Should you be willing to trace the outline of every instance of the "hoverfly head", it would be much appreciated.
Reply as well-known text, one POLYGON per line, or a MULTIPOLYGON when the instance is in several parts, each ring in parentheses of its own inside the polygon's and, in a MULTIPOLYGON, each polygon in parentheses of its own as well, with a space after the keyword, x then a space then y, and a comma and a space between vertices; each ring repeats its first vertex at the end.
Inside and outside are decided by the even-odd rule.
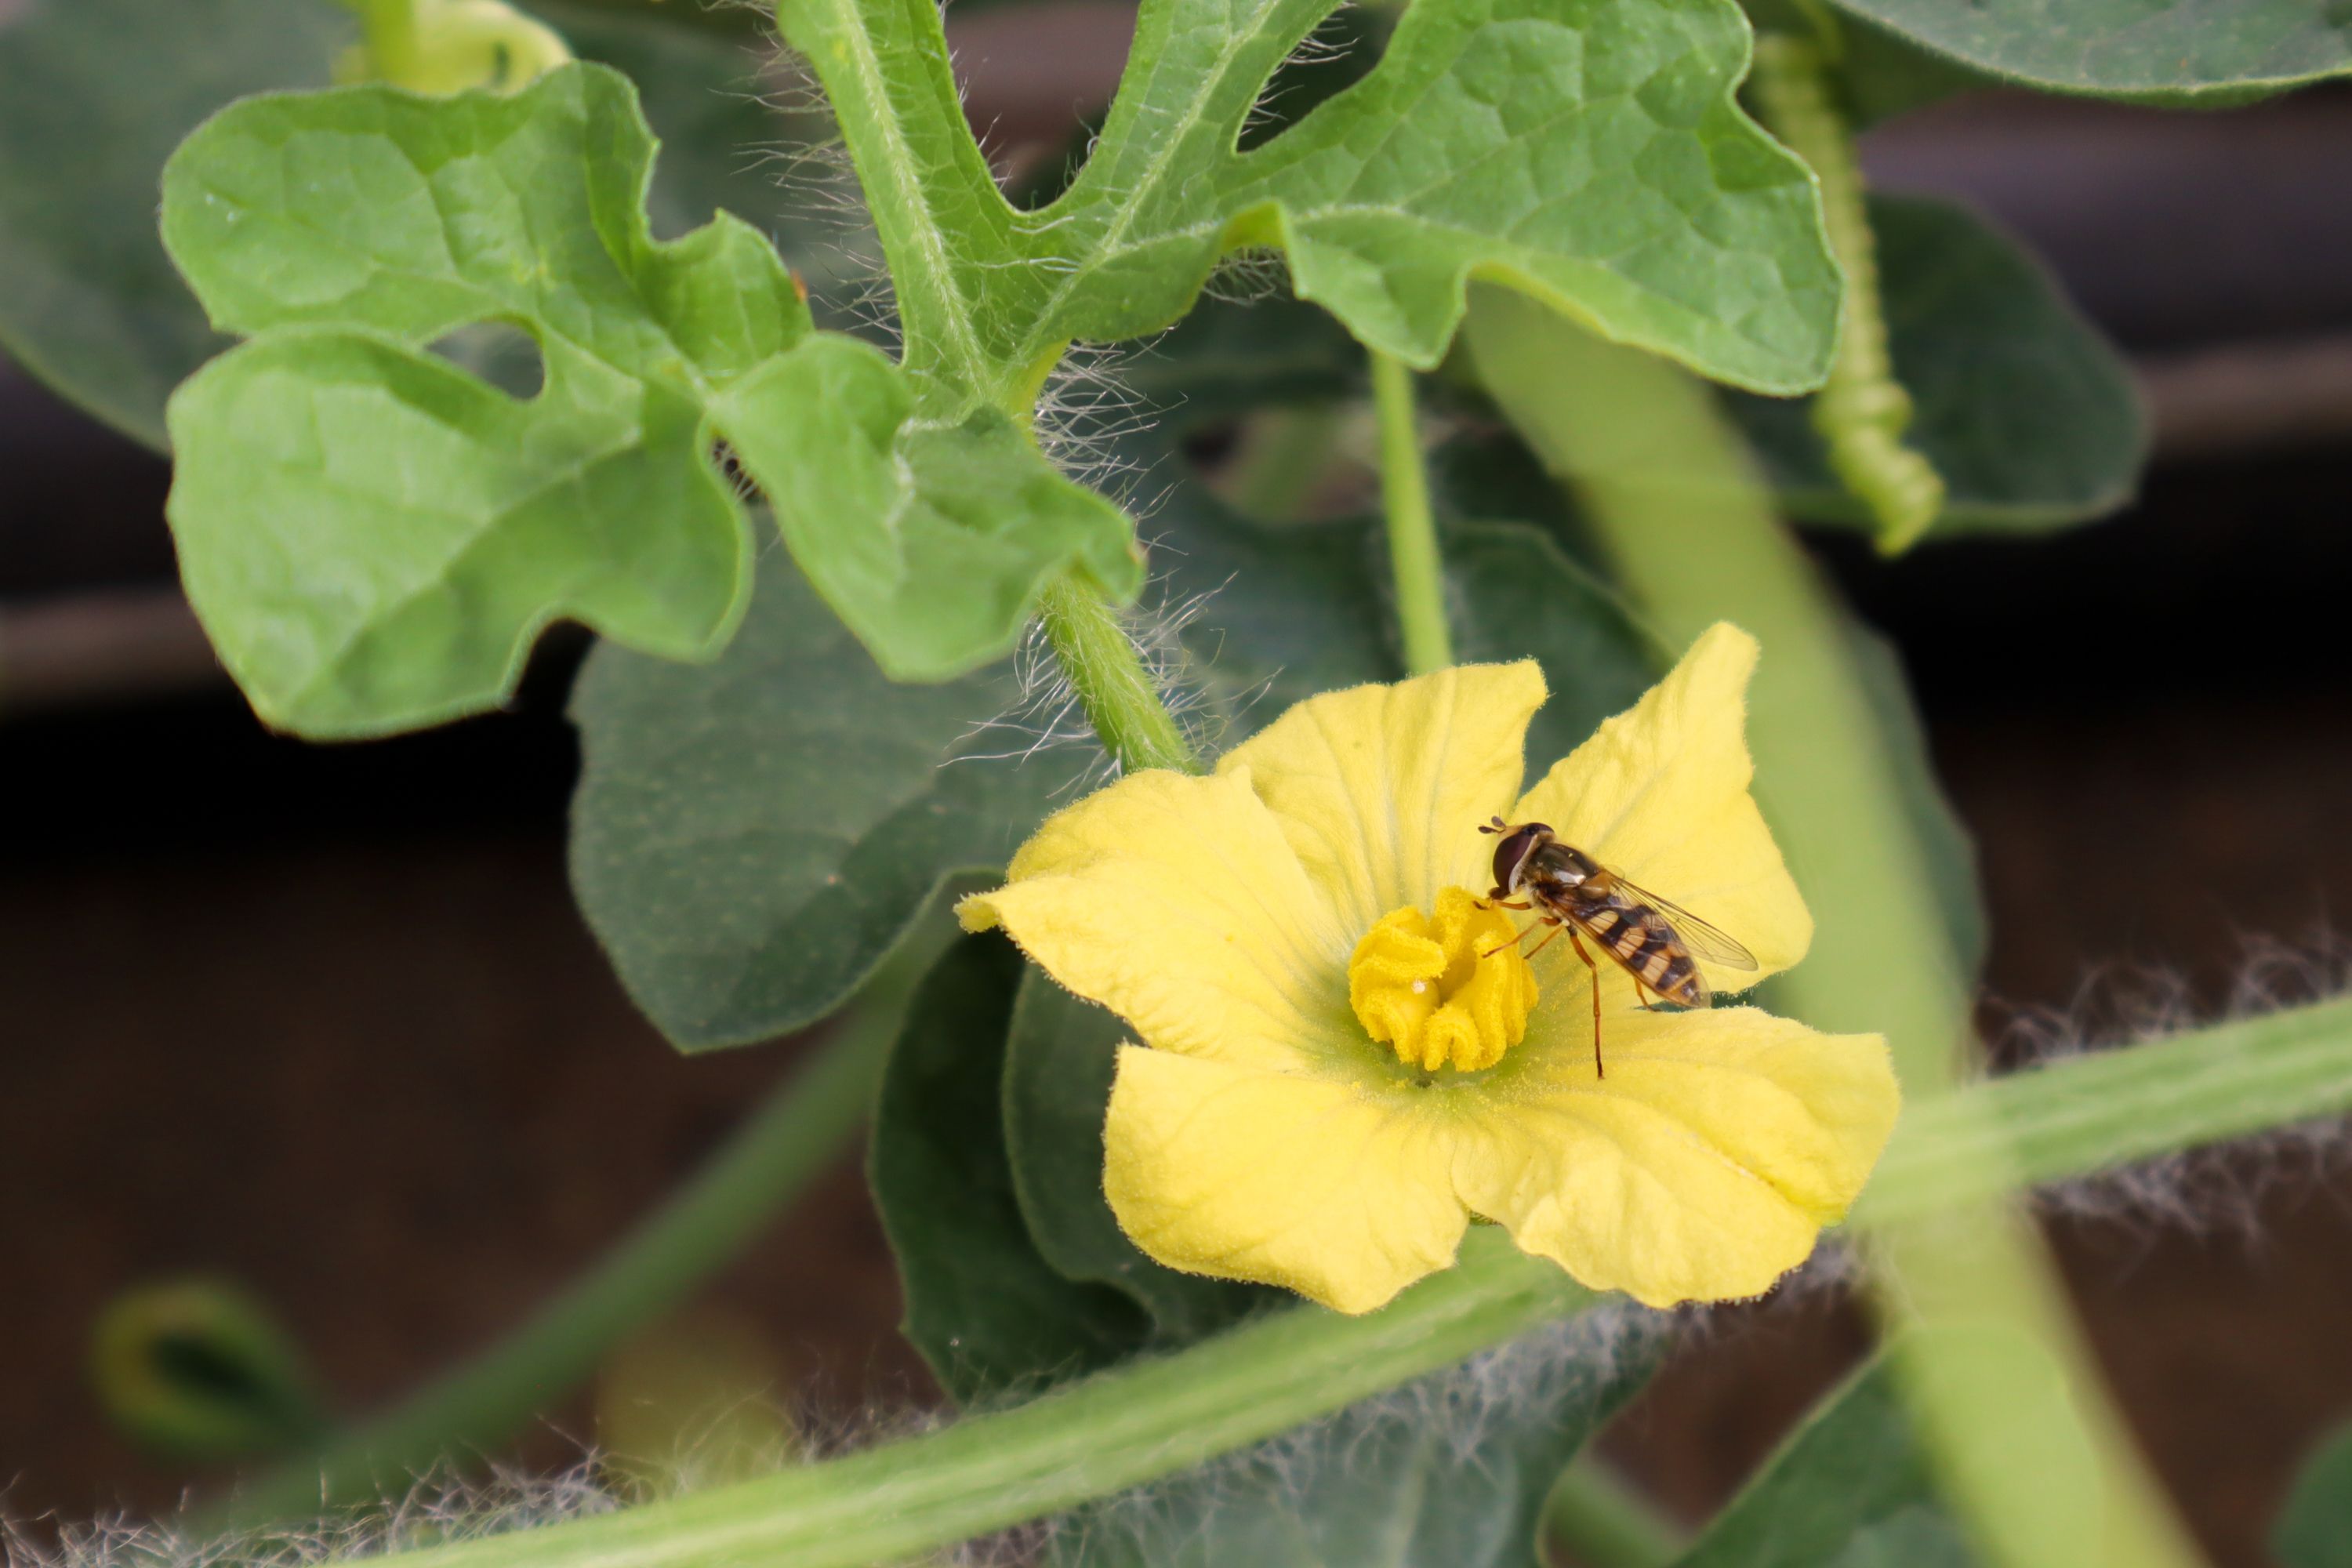
POLYGON ((1548 825, 1534 823, 1513 826, 1496 818, 1494 826, 1480 828, 1483 832, 1500 836, 1494 857, 1495 898, 1504 898, 1519 890, 1530 858, 1538 851, 1553 841, 1553 831, 1548 825))

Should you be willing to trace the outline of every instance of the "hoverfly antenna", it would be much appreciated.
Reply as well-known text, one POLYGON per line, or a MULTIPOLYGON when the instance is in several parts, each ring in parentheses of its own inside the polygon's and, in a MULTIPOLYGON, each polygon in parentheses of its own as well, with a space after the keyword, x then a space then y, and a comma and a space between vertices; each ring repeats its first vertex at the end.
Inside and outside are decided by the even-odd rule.
POLYGON ((1498 834, 1507 830, 1508 825, 1497 815, 1491 818, 1491 826, 1481 825, 1478 829, 1479 833, 1490 835, 1498 834))

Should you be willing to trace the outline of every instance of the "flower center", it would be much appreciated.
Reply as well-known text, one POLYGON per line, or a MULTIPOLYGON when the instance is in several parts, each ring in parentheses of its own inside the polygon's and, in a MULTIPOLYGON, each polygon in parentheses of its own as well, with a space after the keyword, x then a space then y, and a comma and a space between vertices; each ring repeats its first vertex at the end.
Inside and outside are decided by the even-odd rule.
POLYGON ((1472 1071, 1492 1066, 1523 1037, 1538 993, 1532 971, 1516 944, 1517 929, 1501 909, 1483 908, 1469 891, 1457 886, 1445 888, 1437 898, 1434 919, 1411 905, 1384 915, 1360 941, 1349 963, 1349 1005, 1372 1039, 1390 1044, 1402 1062, 1425 1071, 1445 1067, 1472 1071))

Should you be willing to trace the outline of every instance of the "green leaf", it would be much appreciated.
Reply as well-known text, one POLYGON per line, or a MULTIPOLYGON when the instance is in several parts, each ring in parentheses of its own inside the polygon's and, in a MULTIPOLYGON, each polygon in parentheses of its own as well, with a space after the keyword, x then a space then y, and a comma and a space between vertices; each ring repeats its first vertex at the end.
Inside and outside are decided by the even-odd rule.
POLYGON ((217 326, 261 336, 213 362, 174 394, 167 414, 178 461, 169 509, 190 598, 224 660, 265 721, 320 737, 377 733, 489 708, 509 691, 536 634, 562 616, 667 658, 709 658, 732 632, 749 589, 750 535, 738 501, 710 458, 704 399, 808 331, 807 308, 767 241, 730 215, 671 243, 652 240, 642 205, 655 148, 627 79, 600 66, 567 66, 514 96, 429 100, 377 88, 247 100, 216 116, 183 144, 164 171, 164 241, 217 326), (547 373, 542 395, 520 402, 446 364, 425 346, 457 328, 492 320, 523 328, 537 342, 547 373))
MULTIPOLYGON (((152 447, 165 446, 164 403, 173 387, 228 342, 215 333, 164 251, 153 220, 163 167, 174 146, 209 114, 247 93, 326 86, 330 63, 355 36, 347 11, 324 0, 185 0, 160 7, 140 0, 28 0, 0 24, 0 348, 64 396, 152 447)), ((529 8, 561 29, 581 57, 618 67, 635 82, 665 151, 647 203, 656 235, 672 237, 729 209, 772 234, 820 297, 829 292, 838 263, 806 215, 783 212, 775 181, 749 164, 748 146, 819 142, 832 133, 821 111, 780 116, 756 101, 758 52, 654 13, 539 2, 529 8)))
POLYGON ((1840 8, 1979 71, 2053 91, 2126 98, 2155 104, 2210 106, 2238 102, 2352 71, 2352 17, 2336 0, 2175 0, 2155 6, 2139 0, 1835 0, 1840 8))
POLYGON ((1022 412, 1070 340, 1116 341, 1156 331, 1182 315, 1222 256, 1266 247, 1283 251, 1296 293, 1331 309, 1360 340, 1429 366, 1451 340, 1473 274, 1507 282, 1620 337, 1757 390, 1792 391, 1819 383, 1835 334, 1839 289, 1809 174, 1743 116, 1731 98, 1748 52, 1746 22, 1729 0, 1602 6, 1585 0, 1472 0, 1408 9, 1374 70, 1262 145, 1242 150, 1244 125, 1272 72, 1334 7, 1333 0, 1275 0, 1244 15, 1215 0, 1153 0, 1142 7, 1126 75, 1097 145, 1068 190, 1044 209, 1023 213, 1004 201, 961 119, 934 7, 910 0, 782 0, 778 13, 788 39, 809 57, 834 102, 890 264, 907 336, 907 365, 925 385, 925 408, 955 412, 977 402, 1022 412))
POLYGON ((724 655, 710 666, 678 665, 603 644, 591 655, 572 699, 584 758, 572 814, 571 863, 574 893, 633 998, 681 1048, 698 1050, 763 1040, 825 1016, 885 958, 950 877, 996 869, 1057 798, 1066 798, 1090 759, 1062 747, 1023 759, 1030 736, 984 726, 1023 705, 1018 680, 1004 669, 931 687, 891 684, 781 555, 769 553, 745 624, 724 655))
MULTIPOLYGON (((1916 406, 1906 443, 1923 453, 1948 483, 1948 500, 1930 535, 2036 531, 2110 513, 2132 499, 2148 447, 2146 416, 2129 372, 2099 331, 2082 317, 2042 268, 2005 236, 1963 208, 1931 200, 1871 197, 1895 372, 1916 406)), ((1805 404, 1729 395, 1726 400, 1757 449, 1783 506, 1800 519, 1869 528, 1866 512, 1832 476, 1805 404)))
POLYGON ((1066 1279, 1114 1288, 1151 1316, 1160 1341, 1181 1344, 1221 1328, 1268 1303, 1291 1300, 1286 1292, 1181 1273, 1150 1260, 1122 1232, 1103 1194, 1104 1130, 1118 1046, 1134 1035, 1116 1016, 1073 996, 1033 967, 1023 982, 1004 1051, 1003 1095, 1006 1141, 1019 1206, 1039 1254, 1066 1279))
POLYGON ((907 1303, 904 1331, 958 1403, 993 1400, 1113 1363, 1141 1343, 1148 1321, 1120 1292, 1072 1283, 1052 1269, 1030 1242, 1014 1195, 999 1101, 1005 1037, 1024 966, 1017 949, 992 934, 955 942, 917 992, 885 1076, 872 1136, 869 1172, 876 1201, 898 1266, 907 1303))
POLYGON ((2284 1568, 2352 1568, 2352 1427, 2341 1427, 2326 1438, 2306 1461, 2274 1526, 2271 1540, 2273 1551, 2284 1568))
POLYGON ((944 681, 1011 649, 1030 618, 1044 582, 1075 569, 1122 602, 1142 587, 1143 562, 1126 516, 1111 502, 1063 477, 1004 414, 983 407, 947 428, 914 421, 914 387, 880 352, 844 336, 818 335, 723 392, 710 405, 740 460, 770 498, 795 561, 894 680, 944 681), (875 520, 872 526, 844 526, 845 520, 875 520))
POLYGON ((1610 1343, 1606 1330, 1588 1325, 1567 1335, 1541 1332, 1477 1365, 1442 1374, 1340 1413, 1315 1426, 1132 1497, 1100 1503, 1059 1526, 1049 1559, 1058 1568, 1525 1568, 1543 1561, 1538 1544, 1545 1500, 1570 1458, 1643 1383, 1658 1357, 1658 1336, 1637 1333, 1610 1343))
MULTIPOLYGON (((2057 1363, 2031 1339, 2011 1330, 1968 1328, 1916 1330, 1897 1340, 1853 1379, 1829 1394, 1680 1561, 1678 1568, 1968 1568, 1978 1563, 1969 1536, 1938 1496, 1931 1457, 1913 1430, 1904 1403, 1906 1374, 1966 1380, 1984 1426, 2038 1458, 2040 1491, 2008 1500, 2021 1515, 2068 1504, 2099 1487, 2096 1467, 2057 1363)), ((2095 1542, 2085 1540, 2072 1562, 2095 1561, 2095 1542)))

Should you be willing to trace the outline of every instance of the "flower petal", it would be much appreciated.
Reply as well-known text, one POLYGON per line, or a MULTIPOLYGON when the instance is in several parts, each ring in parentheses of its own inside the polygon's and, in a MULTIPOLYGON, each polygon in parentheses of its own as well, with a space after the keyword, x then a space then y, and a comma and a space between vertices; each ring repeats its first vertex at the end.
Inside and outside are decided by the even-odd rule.
POLYGON ((1002 924, 1028 954, 1066 987, 1121 1015, 1153 1046, 1191 1055, 1270 1066, 1296 1065, 1359 1034, 1347 1007, 1346 962, 1355 936, 1334 924, 1244 771, 1206 778, 1151 770, 1131 775, 1050 817, 1013 859, 1006 887, 964 900, 958 910, 968 931, 1002 924))
POLYGON ((1458 883, 1482 892, 1490 882, 1490 843, 1476 829, 1510 805, 1525 777, 1524 738, 1528 722, 1547 696, 1543 676, 1532 659, 1511 664, 1465 666, 1391 685, 1370 685, 1319 695, 1297 705, 1220 762, 1219 773, 1247 769, 1310 877, 1326 890, 1345 926, 1359 935, 1399 905, 1431 908, 1441 888, 1458 883))
POLYGON ((1728 624, 1718 624, 1702 636, 1662 682, 1553 768, 1519 803, 1515 820, 1546 821, 1560 837, 1645 889, 1687 908, 1749 949, 1761 968, 1744 972, 1701 960, 1701 972, 1716 990, 1740 991, 1799 961, 1810 944, 1812 920, 1748 789, 1754 769, 1744 734, 1745 694, 1759 652, 1753 637, 1728 624))
POLYGON ((1468 1219, 1448 1180, 1457 1129, 1404 1100, 1331 1079, 1253 1069, 1129 1046, 1121 1049, 1106 1128, 1105 1192, 1122 1228, 1150 1257, 1180 1270, 1279 1285, 1346 1313, 1370 1311, 1414 1280, 1451 1264, 1468 1219))
POLYGON ((1874 1036, 1827 1036, 1748 1007, 1690 1013, 1635 1013, 1610 1018, 1604 1079, 1596 1080, 1590 1056, 1580 1048, 1522 1049, 1499 1068, 1477 1136, 1465 1139, 1454 1173, 1455 1191, 1475 1211, 1505 1223, 1522 1249, 1554 1259, 1590 1288, 1623 1290, 1651 1306, 1759 1295, 1811 1253, 1820 1226, 1837 1221, 1863 1186, 1899 1114, 1899 1093, 1883 1039, 1874 1036))

